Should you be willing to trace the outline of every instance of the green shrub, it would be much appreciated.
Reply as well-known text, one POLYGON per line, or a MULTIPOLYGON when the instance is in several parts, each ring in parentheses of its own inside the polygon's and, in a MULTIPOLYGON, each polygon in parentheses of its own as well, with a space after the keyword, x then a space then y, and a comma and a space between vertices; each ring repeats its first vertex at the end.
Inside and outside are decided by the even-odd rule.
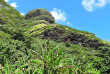
POLYGON ((68 47, 70 47, 70 45, 71 47, 70 42, 65 42, 65 46, 68 47))

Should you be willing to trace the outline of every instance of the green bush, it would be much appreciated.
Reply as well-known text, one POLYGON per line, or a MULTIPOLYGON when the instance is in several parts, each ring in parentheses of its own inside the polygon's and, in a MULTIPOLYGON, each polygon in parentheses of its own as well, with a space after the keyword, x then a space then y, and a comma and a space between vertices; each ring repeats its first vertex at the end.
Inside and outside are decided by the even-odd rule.
POLYGON ((70 45, 71 47, 70 42, 65 42, 65 46, 68 47, 70 47, 70 45))

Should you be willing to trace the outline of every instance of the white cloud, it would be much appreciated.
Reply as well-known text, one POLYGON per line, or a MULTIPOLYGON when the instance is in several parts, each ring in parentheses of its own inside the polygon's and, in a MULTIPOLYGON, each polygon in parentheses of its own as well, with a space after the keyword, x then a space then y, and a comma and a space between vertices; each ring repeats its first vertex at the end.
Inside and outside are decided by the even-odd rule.
POLYGON ((98 0, 98 3, 96 3, 97 8, 98 7, 102 7, 106 5, 107 1, 108 0, 98 0))
POLYGON ((51 10, 50 12, 57 22, 64 23, 69 26, 72 25, 68 20, 66 15, 65 11, 63 11, 60 9, 54 8, 52 12, 51 10))
POLYGON ((21 12, 20 14, 23 15, 25 14, 21 12))
POLYGON ((92 11, 94 6, 95 0, 83 0, 82 3, 83 7, 88 11, 91 12, 92 11))
POLYGON ((17 3, 15 2, 14 2, 10 4, 12 7, 16 8, 17 7, 17 3))
POLYGON ((90 12, 91 12, 95 9, 97 8, 101 8, 105 6, 106 4, 110 2, 110 0, 83 0, 82 3, 82 4, 84 8, 85 9, 90 12))
POLYGON ((55 8, 54 7, 53 11, 51 11, 52 16, 54 17, 56 21, 61 21, 65 22, 67 18, 65 12, 59 9, 55 8))
POLYGON ((9 0, 4 0, 7 2, 9 2, 9 0))

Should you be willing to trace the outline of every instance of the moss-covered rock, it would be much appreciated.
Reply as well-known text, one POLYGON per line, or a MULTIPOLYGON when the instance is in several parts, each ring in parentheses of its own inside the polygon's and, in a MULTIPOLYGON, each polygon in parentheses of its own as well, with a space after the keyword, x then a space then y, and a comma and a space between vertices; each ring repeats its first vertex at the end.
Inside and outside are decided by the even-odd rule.
POLYGON ((41 20, 45 20, 52 24, 56 23, 55 22, 55 21, 54 17, 50 14, 52 13, 49 12, 45 9, 36 9, 34 10, 33 10, 26 14, 25 20, 26 19, 30 19, 41 20))
POLYGON ((55 21, 53 17, 51 16, 46 15, 43 15, 39 16, 35 19, 38 20, 45 20, 49 22, 50 23, 55 23, 55 21))

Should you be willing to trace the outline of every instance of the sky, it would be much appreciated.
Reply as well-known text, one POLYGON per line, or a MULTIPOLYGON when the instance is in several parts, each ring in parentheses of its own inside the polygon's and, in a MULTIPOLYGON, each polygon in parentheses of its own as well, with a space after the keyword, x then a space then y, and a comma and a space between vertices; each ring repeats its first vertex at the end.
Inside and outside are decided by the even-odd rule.
POLYGON ((70 27, 78 29, 78 30, 87 31, 91 33, 93 33, 98 37, 104 40, 106 40, 110 42, 110 0, 5 0, 6 2, 16 9, 23 15, 24 15, 30 11, 34 9, 41 8, 47 9, 47 10, 51 12, 51 13, 54 17, 58 24, 62 24, 70 27))

